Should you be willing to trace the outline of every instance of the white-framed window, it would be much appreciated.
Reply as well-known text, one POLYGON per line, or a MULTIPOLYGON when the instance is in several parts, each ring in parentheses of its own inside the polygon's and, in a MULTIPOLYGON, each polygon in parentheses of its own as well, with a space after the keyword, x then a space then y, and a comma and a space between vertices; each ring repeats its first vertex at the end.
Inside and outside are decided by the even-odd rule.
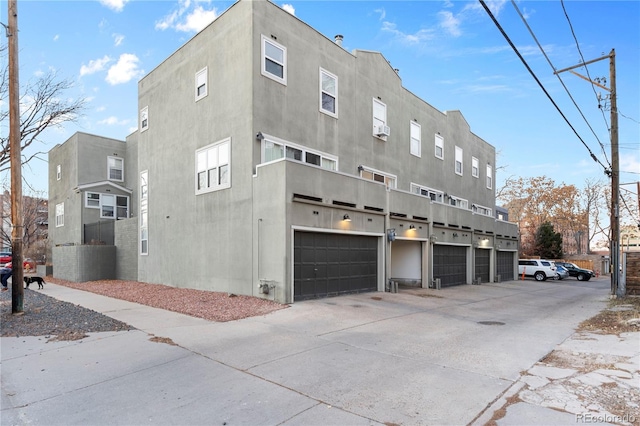
POLYGON ((126 196, 122 196, 111 194, 100 194, 100 217, 106 219, 124 219, 128 218, 128 212, 129 198, 126 196))
POLYGON ((86 192, 85 195, 85 207, 90 208, 100 208, 100 195, 99 193, 91 192, 86 192))
POLYGON ((59 227, 64 226, 64 203, 59 203, 61 204, 56 204, 55 211, 55 213, 56 227, 59 227))
POLYGON ((196 190, 196 194, 200 194, 219 190, 231 187, 230 176, 230 169, 231 165, 230 156, 230 147, 231 139, 228 138, 222 141, 214 143, 196 151, 196 173, 195 178, 196 190))
POLYGON ((411 120, 410 125, 410 153, 415 156, 421 157, 421 125, 411 120))
POLYGON ((365 179, 383 183, 389 188, 396 188, 397 184, 397 176, 366 167, 362 166, 359 167, 360 173, 360 177, 365 179))
POLYGON ((140 110, 140 132, 146 131, 147 130, 149 126, 148 117, 148 105, 140 110))
POLYGON ((387 108, 386 104, 375 98, 373 98, 373 135, 382 139, 385 140, 391 131, 387 125, 387 108))
POLYGON ((61 165, 57 165, 56 170, 56 178, 58 181, 61 180, 61 165))
POLYGON ((287 51, 285 47, 264 35, 261 36, 262 44, 261 72, 263 76, 270 78, 284 85, 287 85, 287 51))
POLYGON ((338 77, 331 73, 321 68, 320 69, 320 103, 319 107, 321 112, 336 117, 338 116, 338 77))
POLYGON ((487 216, 492 216, 492 209, 484 206, 476 205, 478 204, 473 204, 472 207, 472 212, 487 216))
POLYGON ((273 161, 283 158, 287 158, 320 167, 325 169, 334 171, 338 170, 338 161, 337 157, 319 151, 311 150, 303 146, 284 141, 276 138, 269 137, 262 140, 262 163, 273 161))
POLYGON ((486 179, 486 186, 488 189, 492 189, 493 185, 493 171, 492 166, 488 164, 486 167, 487 176, 486 179))
POLYGON ((145 170, 140 173, 140 244, 140 255, 148 255, 148 171, 145 170))
POLYGON ((449 205, 464 209, 468 209, 468 200, 460 198, 455 196, 449 195, 448 198, 448 203, 449 205))
POLYGON ((435 157, 440 159, 443 160, 444 158, 444 141, 443 137, 437 134, 435 136, 435 157))
POLYGON ((124 181, 124 161, 122 158, 109 156, 107 160, 108 175, 108 179, 118 181, 124 181))
POLYGON ((455 173, 462 176, 463 174, 463 152, 462 148, 456 146, 455 149, 455 173))
POLYGON ((195 102, 207 96, 208 92, 208 68, 206 67, 196 73, 195 78, 195 102))
POLYGON ((444 203, 444 192, 434 189, 420 185, 412 183, 411 186, 411 192, 426 197, 430 198, 433 202, 444 203))
POLYGON ((478 178, 479 176, 479 161, 477 158, 473 157, 472 158, 472 175, 474 178, 478 178))

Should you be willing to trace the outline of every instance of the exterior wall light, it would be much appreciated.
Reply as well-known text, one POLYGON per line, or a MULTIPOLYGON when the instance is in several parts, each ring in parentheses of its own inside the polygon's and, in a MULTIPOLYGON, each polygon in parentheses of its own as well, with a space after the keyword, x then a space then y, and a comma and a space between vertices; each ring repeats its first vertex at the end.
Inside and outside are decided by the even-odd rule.
POLYGON ((409 227, 409 230, 415 230, 416 228, 412 223, 409 227))
POLYGON ((347 222, 350 222, 351 220, 348 214, 346 214, 343 216, 343 220, 347 222))

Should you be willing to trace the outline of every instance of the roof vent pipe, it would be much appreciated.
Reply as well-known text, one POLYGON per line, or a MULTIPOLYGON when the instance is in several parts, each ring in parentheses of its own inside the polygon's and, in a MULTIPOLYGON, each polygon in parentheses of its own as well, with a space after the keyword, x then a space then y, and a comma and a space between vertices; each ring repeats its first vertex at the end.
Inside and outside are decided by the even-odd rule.
POLYGON ((335 37, 335 41, 337 45, 342 46, 343 36, 341 35, 336 35, 335 37))

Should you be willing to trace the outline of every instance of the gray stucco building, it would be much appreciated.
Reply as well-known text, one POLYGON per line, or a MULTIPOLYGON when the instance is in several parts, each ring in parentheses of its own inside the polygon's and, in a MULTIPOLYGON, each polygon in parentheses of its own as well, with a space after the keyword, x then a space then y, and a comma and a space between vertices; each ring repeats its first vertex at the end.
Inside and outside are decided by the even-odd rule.
POLYGON ((380 53, 360 50, 346 52, 339 37, 332 41, 271 2, 240 0, 142 79, 138 86, 139 125, 124 143, 80 133, 50 151, 50 239, 53 244, 54 276, 78 280, 85 266, 72 259, 88 243, 82 224, 113 221, 115 251, 99 262, 111 262, 114 277, 207 290, 251 295, 288 302, 358 291, 384 291, 390 280, 423 287, 456 285, 515 278, 519 234, 516 225, 495 218, 495 148, 474 134, 459 111, 440 112, 403 87, 400 77, 380 53))

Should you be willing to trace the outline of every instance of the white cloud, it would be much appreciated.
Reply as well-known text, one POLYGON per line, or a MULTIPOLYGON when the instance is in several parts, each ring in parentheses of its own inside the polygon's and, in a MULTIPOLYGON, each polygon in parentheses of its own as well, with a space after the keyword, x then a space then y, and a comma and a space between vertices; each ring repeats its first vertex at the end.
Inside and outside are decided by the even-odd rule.
POLYGON ((140 78, 145 72, 139 68, 139 63, 140 61, 136 55, 132 54, 122 54, 117 63, 109 68, 106 79, 109 84, 114 85, 130 82, 130 80, 140 78))
POLYGON ((115 33, 111 35, 114 39, 114 44, 116 47, 121 45, 125 38, 125 36, 121 34, 115 33))
POLYGON ((382 25, 382 31, 391 33, 397 40, 404 44, 411 45, 419 44, 427 41, 433 39, 435 34, 434 30, 430 29, 420 29, 415 33, 411 34, 405 33, 397 29, 396 24, 386 21, 384 21, 382 25))
POLYGON ((123 9, 125 5, 129 0, 100 0, 100 3, 110 9, 116 12, 121 12, 123 9))
POLYGON ((379 8, 381 9, 375 9, 374 12, 379 14, 380 15, 379 20, 382 21, 384 20, 386 16, 386 12, 384 8, 379 8))
POLYGON ((56 34, 53 38, 53 40, 54 42, 59 40, 59 36, 60 38, 59 34, 56 34))
POLYGON ((96 108, 96 112, 102 112, 106 110, 106 107, 104 106, 100 106, 96 108))
POLYGON ((102 58, 98 59, 89 61, 88 65, 82 65, 80 71, 80 76, 89 75, 103 70, 107 63, 111 62, 111 58, 107 55, 102 58))
POLYGON ((440 19, 439 26, 445 30, 446 32, 455 37, 459 37, 462 33, 460 27, 461 21, 450 12, 448 11, 441 11, 437 14, 440 19))
POLYGON ((193 6, 190 0, 180 0, 178 10, 175 10, 155 23, 155 29, 160 30, 165 30, 173 27, 176 31, 189 32, 197 32, 201 30, 213 21, 218 15, 217 8, 206 9, 198 3, 193 6))
POLYGON ((286 3, 282 5, 282 9, 295 16, 295 8, 290 4, 286 4, 286 3))
POLYGON ((125 125, 129 123, 129 120, 123 119, 125 120, 119 120, 117 117, 113 116, 108 117, 108 118, 98 121, 97 124, 114 125, 125 125))

